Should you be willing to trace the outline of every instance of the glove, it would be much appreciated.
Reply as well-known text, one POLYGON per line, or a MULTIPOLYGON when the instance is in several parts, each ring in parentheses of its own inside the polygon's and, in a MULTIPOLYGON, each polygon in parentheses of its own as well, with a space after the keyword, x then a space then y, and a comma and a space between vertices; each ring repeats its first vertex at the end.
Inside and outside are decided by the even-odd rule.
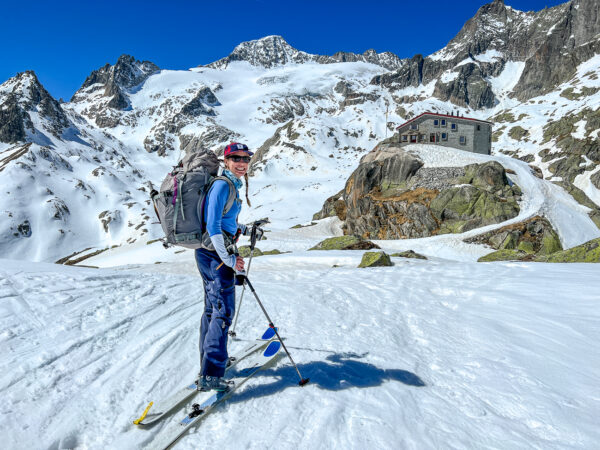
POLYGON ((256 227, 255 230, 256 236, 256 240, 259 241, 263 238, 264 234, 264 230, 262 228, 258 227, 256 227))
MULTIPOLYGON (((252 224, 247 225, 241 224, 239 229, 238 227, 238 229, 241 233, 242 235, 247 236, 251 236, 252 234, 252 230, 254 225, 252 224)), ((257 241, 262 239, 264 235, 264 230, 260 227, 256 227, 256 239, 257 241)))

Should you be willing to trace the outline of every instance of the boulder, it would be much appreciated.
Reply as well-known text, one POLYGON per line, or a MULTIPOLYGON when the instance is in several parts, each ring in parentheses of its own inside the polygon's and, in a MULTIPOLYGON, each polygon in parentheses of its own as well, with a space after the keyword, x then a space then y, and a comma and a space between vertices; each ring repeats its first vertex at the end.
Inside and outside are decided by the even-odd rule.
POLYGON ((566 250, 558 251, 548 255, 536 257, 535 261, 539 262, 562 263, 600 263, 600 238, 594 239, 578 246, 566 250))
POLYGON ((361 262, 358 267, 360 268, 375 267, 389 266, 393 266, 390 257, 385 252, 381 251, 382 252, 364 252, 361 262))
MULTIPOLYGON (((276 255, 285 253, 287 252, 282 252, 278 249, 274 249, 265 251, 261 251, 258 247, 254 247, 253 257, 256 257, 266 255, 276 255)), ((249 258, 251 253, 250 246, 246 245, 247 246, 242 246, 238 247, 238 251, 240 256, 244 258, 249 258)))
POLYGON ((478 262, 483 262, 506 261, 518 261, 522 260, 528 256, 528 253, 519 250, 511 249, 504 249, 493 252, 478 259, 478 262))
POLYGON ((357 236, 342 236, 338 237, 334 237, 326 239, 310 249, 308 250, 366 250, 380 247, 370 241, 369 241, 357 236))
POLYGON ((398 257, 411 258, 427 260, 427 259, 428 258, 423 255, 417 253, 412 250, 408 250, 402 252, 394 253, 389 256, 394 257, 398 257))
POLYGON ((465 240, 468 243, 475 243, 487 245, 497 250, 519 250, 528 254, 543 255, 547 255, 562 249, 559 237, 548 220, 541 216, 535 216, 525 221, 503 227, 465 240))
MULTIPOLYGON (((242 246, 238 247, 239 256, 243 257, 241 258, 246 258, 250 257, 251 253, 250 246, 246 245, 247 246, 242 246)), ((253 256, 254 257, 260 256, 264 254, 259 248, 255 247, 254 249, 253 256)))
POLYGON ((325 201, 321 210, 313 215, 313 220, 318 220, 323 219, 329 217, 337 216, 340 220, 344 221, 346 218, 347 207, 345 202, 343 199, 343 190, 330 197, 325 201))

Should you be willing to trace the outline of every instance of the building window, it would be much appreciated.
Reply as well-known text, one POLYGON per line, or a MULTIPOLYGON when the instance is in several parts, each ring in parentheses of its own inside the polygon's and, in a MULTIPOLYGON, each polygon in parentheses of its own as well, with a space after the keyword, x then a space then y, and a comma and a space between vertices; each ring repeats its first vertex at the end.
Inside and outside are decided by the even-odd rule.
POLYGON ((452 131, 456 131, 457 129, 457 124, 455 123, 451 123, 450 126, 452 131))
POLYGON ((442 127, 446 127, 446 119, 441 119, 441 125, 442 127))
POLYGON ((407 142, 407 135, 402 135, 402 142, 407 142))
POLYGON ((416 143, 417 141, 417 136, 415 135, 411 135, 410 138, 410 142, 412 143, 416 143))
POLYGON ((481 129, 480 125, 478 123, 477 127, 477 131, 480 131, 481 129))
POLYGON ((422 134, 419 134, 419 142, 424 142, 425 138, 426 137, 422 134))
POLYGON ((434 119, 434 121, 433 122, 435 127, 439 127, 439 119, 434 119))
POLYGON ((442 132, 444 133, 441 133, 441 137, 442 141, 447 141, 448 139, 447 133, 446 132, 442 132))
POLYGON ((461 145, 466 145, 466 137, 464 136, 460 136, 459 141, 461 145))
POLYGON ((429 141, 435 143, 436 141, 436 137, 435 133, 430 133, 430 136, 429 141))
POLYGON ((412 124, 410 124, 410 130, 418 130, 418 124, 414 123, 412 124))

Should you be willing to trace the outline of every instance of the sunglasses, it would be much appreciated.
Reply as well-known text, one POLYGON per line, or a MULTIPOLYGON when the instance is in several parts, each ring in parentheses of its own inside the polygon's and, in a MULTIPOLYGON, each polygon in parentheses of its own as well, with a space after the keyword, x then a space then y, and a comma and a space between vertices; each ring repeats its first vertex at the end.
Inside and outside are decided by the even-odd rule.
POLYGON ((248 163, 251 161, 251 157, 250 156, 246 156, 232 155, 234 156, 229 156, 226 158, 232 160, 235 162, 241 162, 248 163))

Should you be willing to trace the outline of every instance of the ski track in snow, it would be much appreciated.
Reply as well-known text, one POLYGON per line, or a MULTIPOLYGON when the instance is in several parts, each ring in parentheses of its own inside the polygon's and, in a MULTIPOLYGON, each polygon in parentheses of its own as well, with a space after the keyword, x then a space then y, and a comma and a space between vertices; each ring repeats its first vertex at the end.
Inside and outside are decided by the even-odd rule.
MULTIPOLYGON (((531 448, 593 448, 600 438, 596 420, 600 412, 600 355, 596 343, 600 340, 598 297, 600 279, 596 265, 420 261, 397 258, 394 268, 357 269, 362 252, 351 252, 314 252, 314 265, 301 253, 257 258, 252 267, 254 285, 276 325, 281 327, 289 348, 303 375, 312 378, 308 387, 298 388, 296 373, 285 357, 273 368, 259 374, 178 443, 177 448, 531 448)), ((7 448, 138 448, 152 439, 165 424, 138 430, 131 423, 151 400, 162 397, 193 378, 198 369, 197 338, 202 305, 202 284, 189 253, 173 264, 177 275, 160 272, 170 264, 95 270, 0 260, 2 309, 1 366, 0 390, 5 406, 0 413, 0 430, 7 448)), ((266 320, 247 291, 238 326, 238 337, 251 340, 266 328, 266 320)), ((231 342, 231 350, 246 343, 231 342)))

